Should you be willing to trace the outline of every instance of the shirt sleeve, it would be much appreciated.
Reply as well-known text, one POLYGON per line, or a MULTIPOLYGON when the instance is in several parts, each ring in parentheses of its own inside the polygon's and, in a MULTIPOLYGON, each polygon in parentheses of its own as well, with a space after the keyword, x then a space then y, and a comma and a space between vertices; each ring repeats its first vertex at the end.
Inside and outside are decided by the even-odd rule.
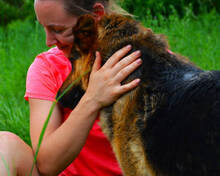
POLYGON ((41 56, 37 56, 34 61, 29 68, 27 73, 26 86, 26 90, 24 98, 27 100, 29 99, 27 98, 34 98, 46 100, 54 101, 58 90, 57 82, 54 75, 53 69, 50 64, 47 63, 46 60, 42 54, 41 56))

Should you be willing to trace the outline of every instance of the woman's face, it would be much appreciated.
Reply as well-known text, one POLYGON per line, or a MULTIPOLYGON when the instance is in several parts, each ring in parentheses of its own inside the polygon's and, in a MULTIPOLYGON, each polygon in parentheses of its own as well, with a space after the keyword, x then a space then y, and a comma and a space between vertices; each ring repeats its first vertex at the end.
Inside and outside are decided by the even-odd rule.
POLYGON ((77 21, 77 17, 75 16, 68 15, 65 10, 62 4, 60 3, 63 1, 47 0, 35 0, 35 10, 36 16, 39 22, 44 28, 46 35, 46 45, 49 47, 56 45, 59 49, 63 51, 66 56, 68 56, 71 50, 73 42, 74 37, 72 33, 72 29, 76 23, 77 21))

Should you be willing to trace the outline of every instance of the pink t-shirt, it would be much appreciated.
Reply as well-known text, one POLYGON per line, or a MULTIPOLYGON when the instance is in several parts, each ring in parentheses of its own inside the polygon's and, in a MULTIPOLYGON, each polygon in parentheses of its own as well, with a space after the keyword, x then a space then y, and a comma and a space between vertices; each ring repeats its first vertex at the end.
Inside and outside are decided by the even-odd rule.
MULTIPOLYGON (((68 59, 64 55, 62 51, 55 47, 37 56, 34 61, 31 65, 28 71, 26 83, 26 89, 25 98, 27 101, 29 97, 34 98, 53 101, 55 98, 57 92, 71 70, 71 64, 68 59)), ((107 139, 102 132, 100 127, 98 124, 99 119, 97 118, 89 134, 86 142, 83 148, 78 156, 73 163, 68 166, 59 176, 118 176, 122 175, 121 169, 119 167, 111 148, 110 144, 107 139)), ((71 110, 67 109, 63 109, 63 121, 68 117, 71 110)))

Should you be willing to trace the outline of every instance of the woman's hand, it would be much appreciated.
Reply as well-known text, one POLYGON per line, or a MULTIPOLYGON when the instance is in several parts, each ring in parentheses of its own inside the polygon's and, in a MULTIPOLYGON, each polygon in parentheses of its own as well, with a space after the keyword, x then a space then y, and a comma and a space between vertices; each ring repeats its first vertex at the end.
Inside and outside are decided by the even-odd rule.
POLYGON ((110 57, 105 64, 101 68, 101 57, 99 52, 96 52, 96 59, 94 64, 92 70, 90 77, 89 84, 86 92, 84 98, 86 97, 94 103, 94 105, 97 105, 97 108, 101 108, 105 106, 109 105, 119 98, 119 96, 132 89, 136 87, 140 81, 140 79, 136 79, 126 84, 122 85, 121 86, 121 82, 130 74, 141 65, 142 61, 139 57, 141 55, 140 51, 136 51, 125 57, 124 57, 132 47, 129 45, 119 50, 110 57))

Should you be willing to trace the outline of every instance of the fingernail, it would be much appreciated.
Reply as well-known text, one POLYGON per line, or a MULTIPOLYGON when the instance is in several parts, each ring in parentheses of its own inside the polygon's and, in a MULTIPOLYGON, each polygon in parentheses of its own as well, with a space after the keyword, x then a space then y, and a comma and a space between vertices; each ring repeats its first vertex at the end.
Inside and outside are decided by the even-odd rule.
POLYGON ((135 80, 137 82, 135 83, 140 83, 141 80, 139 78, 135 80))
POLYGON ((137 58, 136 63, 141 64, 142 63, 142 59, 138 59, 137 58))
POLYGON ((135 50, 135 55, 140 55, 141 53, 140 49, 139 51, 138 49, 136 52, 135 50))
POLYGON ((132 47, 130 44, 126 46, 127 49, 131 49, 132 47))
POLYGON ((98 57, 100 53, 99 54, 99 50, 98 52, 97 50, 95 54, 97 58, 98 57))

